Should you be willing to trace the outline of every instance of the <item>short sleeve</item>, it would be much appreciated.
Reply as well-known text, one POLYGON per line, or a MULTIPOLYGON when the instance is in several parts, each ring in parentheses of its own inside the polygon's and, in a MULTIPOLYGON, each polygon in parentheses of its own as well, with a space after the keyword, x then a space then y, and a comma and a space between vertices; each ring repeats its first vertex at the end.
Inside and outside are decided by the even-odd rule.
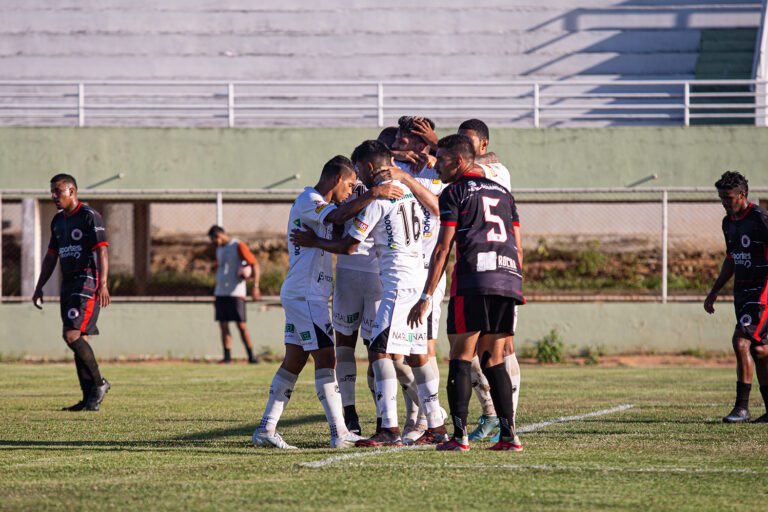
POLYGON ((89 220, 88 230, 90 231, 89 236, 91 240, 93 250, 103 246, 108 246, 105 227, 103 220, 100 214, 94 210, 91 210, 91 214, 88 216, 89 220))
POLYGON ((256 257, 254 255, 247 246, 244 242, 240 241, 237 245, 238 253, 241 259, 246 261, 248 264, 253 265, 257 263, 256 257))
POLYGON ((58 248, 59 250, 58 241, 53 233, 52 222, 51 227, 51 233, 49 242, 48 247, 48 252, 51 253, 58 254, 58 248))
POLYGON ((460 188, 459 184, 457 184, 447 189, 439 196, 439 204, 441 225, 450 226, 456 226, 459 218, 460 202, 460 188))
POLYGON ((324 200, 322 196, 313 194, 304 198, 299 205, 299 213, 302 223, 313 223, 322 224, 329 213, 333 211, 337 207, 324 200))
POLYGON ((352 224, 347 233, 353 238, 359 241, 364 241, 371 233, 374 226, 378 223, 382 216, 381 200, 376 200, 358 213, 353 220, 352 224))

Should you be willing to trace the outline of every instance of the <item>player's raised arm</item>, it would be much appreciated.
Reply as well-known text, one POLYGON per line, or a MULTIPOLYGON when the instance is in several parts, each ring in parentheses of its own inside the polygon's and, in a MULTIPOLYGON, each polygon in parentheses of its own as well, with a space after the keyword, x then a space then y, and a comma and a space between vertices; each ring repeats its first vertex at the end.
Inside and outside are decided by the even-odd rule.
POLYGON ((399 181, 408 187, 422 207, 426 209, 435 216, 439 215, 439 209, 438 198, 435 194, 420 183, 408 173, 396 166, 388 166, 376 169, 375 176, 384 173, 388 173, 391 179, 399 181))
POLYGON ((376 199, 380 198, 385 199, 397 199, 402 198, 404 194, 402 190, 394 184, 386 183, 373 187, 357 198, 342 205, 336 208, 325 217, 327 223, 341 224, 350 219, 376 199))

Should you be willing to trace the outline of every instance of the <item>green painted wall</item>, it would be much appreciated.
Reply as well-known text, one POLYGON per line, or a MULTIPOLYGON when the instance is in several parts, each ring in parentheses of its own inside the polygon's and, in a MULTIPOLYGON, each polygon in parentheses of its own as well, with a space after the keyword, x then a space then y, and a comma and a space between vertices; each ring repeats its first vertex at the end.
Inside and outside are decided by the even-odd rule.
MULTIPOLYGON (((302 173, 302 179, 284 184, 283 188, 297 188, 314 184, 324 161, 336 154, 348 154, 360 140, 377 136, 378 129, 344 128, 190 129, 118 128, 22 128, 0 128, 0 188, 46 188, 49 177, 58 170, 75 174, 83 188, 123 171, 124 180, 109 182, 107 188, 261 188, 295 173, 302 173)), ((768 161, 768 128, 737 126, 705 126, 685 128, 517 129, 493 129, 491 135, 491 147, 511 170, 515 187, 603 187, 624 186, 654 173, 660 177, 651 184, 661 186, 711 186, 724 169, 741 169, 757 186, 765 181, 764 162, 768 161)))
MULTIPOLYGON (((580 304, 533 304, 521 307, 516 342, 518 347, 538 339, 556 326, 569 350, 601 346, 610 354, 654 350, 661 352, 674 352, 694 348, 719 351, 730 350, 730 340, 735 320, 731 303, 720 303, 714 316, 707 315, 699 303, 649 304, 626 303, 580 304)), ((116 303, 102 312, 98 325, 103 335, 94 338, 97 356, 110 358, 155 356, 188 357, 221 357, 218 328, 213 319, 212 304, 116 303)), ((47 304, 41 312, 29 304, 0 304, 0 354, 4 357, 30 356, 35 357, 70 358, 71 354, 60 337, 61 328, 58 303, 47 304)), ((284 317, 282 308, 261 303, 248 303, 248 325, 257 351, 267 345, 282 355, 284 317)), ((445 358, 448 353, 444 313, 438 341, 438 353, 445 358)), ((245 353, 234 328, 233 353, 235 357, 243 357, 245 353)), ((365 357, 362 348, 358 347, 358 358, 365 357)))

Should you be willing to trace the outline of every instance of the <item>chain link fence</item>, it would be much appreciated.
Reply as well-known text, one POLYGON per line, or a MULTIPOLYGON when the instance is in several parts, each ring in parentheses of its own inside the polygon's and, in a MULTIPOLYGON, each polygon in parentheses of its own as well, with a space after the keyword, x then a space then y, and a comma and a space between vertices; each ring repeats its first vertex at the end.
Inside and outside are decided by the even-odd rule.
MULTIPOLYGON (((528 189, 515 191, 523 232, 525 287, 529 300, 553 301, 638 300, 647 301, 700 300, 715 280, 725 253, 721 225, 724 212, 714 189, 645 188, 641 189, 528 189)), ((214 223, 223 226, 228 234, 245 242, 259 259, 261 267, 260 287, 264 297, 277 296, 288 266, 285 234, 287 215, 297 190, 263 191, 81 191, 81 199, 103 214, 110 246, 109 288, 114 300, 209 300, 215 283, 215 251, 206 234, 214 223)), ((2 216, 2 301, 28 300, 33 291, 50 234, 49 226, 56 209, 41 191, 2 191, 0 212, 2 216)), ((750 200, 766 205, 768 188, 753 188, 750 200)), ((58 271, 43 291, 54 300, 58 295, 58 271)))

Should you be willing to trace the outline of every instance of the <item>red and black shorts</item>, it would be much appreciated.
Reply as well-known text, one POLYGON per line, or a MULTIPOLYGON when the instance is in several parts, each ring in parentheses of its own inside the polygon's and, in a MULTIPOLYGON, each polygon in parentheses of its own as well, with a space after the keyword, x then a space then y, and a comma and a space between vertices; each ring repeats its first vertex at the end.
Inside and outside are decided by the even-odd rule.
POLYGON ((99 331, 96 324, 98 319, 100 308, 98 297, 95 294, 89 297, 82 293, 73 293, 66 295, 62 295, 60 299, 60 309, 63 325, 66 330, 78 330, 82 333, 88 335, 98 335, 99 331))
POLYGON ((736 331, 742 334, 745 338, 750 339, 753 344, 768 344, 768 307, 760 300, 751 301, 736 307, 736 319, 737 317, 736 331))
POLYGON ((456 296, 450 298, 447 321, 447 334, 458 334, 479 331, 483 334, 501 334, 514 335, 517 318, 517 302, 514 298, 494 295, 476 295, 474 296, 456 296))
POLYGON ((215 308, 215 321, 222 322, 246 322, 245 301, 244 297, 226 296, 215 296, 215 300, 214 304, 215 308))

